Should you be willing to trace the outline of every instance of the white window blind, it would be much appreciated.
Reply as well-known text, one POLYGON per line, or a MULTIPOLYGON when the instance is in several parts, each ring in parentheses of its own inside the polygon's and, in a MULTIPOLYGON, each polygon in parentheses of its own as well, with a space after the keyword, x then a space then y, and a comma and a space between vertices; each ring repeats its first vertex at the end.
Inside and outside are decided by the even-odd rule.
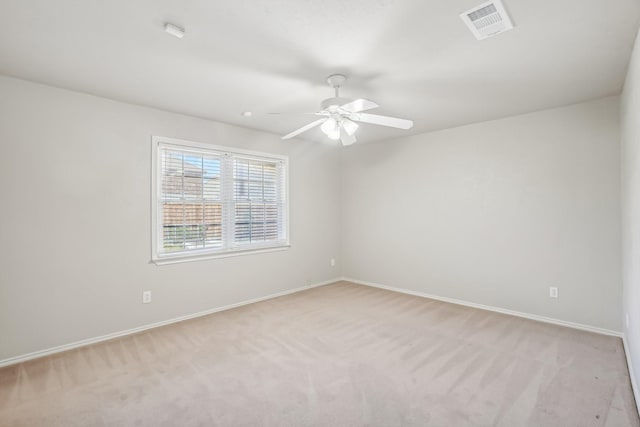
POLYGON ((288 246, 288 207, 287 172, 288 162, 286 157, 158 137, 153 137, 154 162, 153 243, 153 261, 183 260, 190 258, 229 255, 288 246))

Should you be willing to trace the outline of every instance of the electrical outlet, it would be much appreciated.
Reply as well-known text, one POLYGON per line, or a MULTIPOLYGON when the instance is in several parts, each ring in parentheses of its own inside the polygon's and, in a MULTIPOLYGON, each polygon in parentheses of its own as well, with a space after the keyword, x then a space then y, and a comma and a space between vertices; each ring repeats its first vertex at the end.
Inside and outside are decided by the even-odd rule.
POLYGON ((558 288, 556 287, 549 287, 549 297, 552 298, 558 298, 558 288))
POLYGON ((629 316, 628 312, 626 313, 625 313, 626 329, 630 328, 629 327, 629 316))
POLYGON ((142 299, 142 303, 144 304, 151 303, 151 292, 150 290, 148 291, 143 291, 142 299))
POLYGON ((331 267, 335 267, 335 260, 333 257, 330 261, 330 263, 331 267))

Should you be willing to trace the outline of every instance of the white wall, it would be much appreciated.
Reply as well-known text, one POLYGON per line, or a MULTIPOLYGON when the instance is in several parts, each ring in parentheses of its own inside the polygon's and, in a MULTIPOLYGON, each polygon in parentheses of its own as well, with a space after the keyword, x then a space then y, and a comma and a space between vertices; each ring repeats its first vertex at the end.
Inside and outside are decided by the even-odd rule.
POLYGON ((342 240, 343 273, 350 278, 617 331, 621 330, 620 312, 621 302, 619 119, 617 96, 581 104, 380 143, 355 145, 343 151, 342 240), (560 298, 556 300, 547 297, 550 285, 559 287, 560 298))
POLYGON ((339 252, 339 147, 299 141, 281 141, 278 136, 76 93, 0 76, 0 225, 0 360, 27 353, 173 318, 339 277, 338 267, 331 268, 328 260, 339 252), (151 134, 290 155, 291 249, 283 251, 163 266, 150 265, 150 180, 151 134), (142 306, 140 293, 147 288, 153 291, 153 303, 142 306))
POLYGON ((637 37, 621 99, 621 123, 622 133, 621 137, 622 165, 622 225, 623 247, 623 308, 622 315, 627 347, 631 360, 632 370, 635 375, 636 398, 640 397, 637 387, 640 383, 640 36, 637 37), (626 312, 629 318, 629 326, 626 327, 626 312))
MULTIPOLYGON (((254 298, 345 275, 356 279, 615 330, 621 330, 619 114, 617 97, 562 108, 379 143, 357 145, 347 148, 300 141, 281 142, 278 136, 76 93, 0 76, 0 192, 3 198, 0 221, 0 360, 254 298), (287 251, 162 266, 150 265, 150 163, 152 134, 289 155, 291 168, 291 234, 293 247, 287 251), (141 305, 141 291, 153 290, 153 304, 141 305), (560 287, 559 300, 546 297, 550 284, 560 287), (329 267, 331 257, 338 257, 338 267, 329 267)), ((638 143, 638 95, 630 97, 638 65, 631 69, 624 102, 625 132, 630 159, 638 159, 638 152, 629 142, 638 143)), ((640 272, 627 266, 626 306, 637 307, 639 291, 628 286, 640 272)), ((626 180, 627 206, 640 204, 631 178, 626 180)), ((640 324, 637 308, 632 310, 632 326, 640 324)))

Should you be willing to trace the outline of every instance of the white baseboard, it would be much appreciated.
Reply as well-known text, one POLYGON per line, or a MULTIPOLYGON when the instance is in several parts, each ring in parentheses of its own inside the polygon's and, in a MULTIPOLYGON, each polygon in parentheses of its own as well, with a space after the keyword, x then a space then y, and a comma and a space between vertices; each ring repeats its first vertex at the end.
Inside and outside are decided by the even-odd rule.
POLYGON ((474 303, 466 301, 445 297, 399 288, 379 284, 347 277, 342 277, 342 280, 368 286, 402 293, 422 297, 474 308, 496 312, 543 322, 572 328, 607 335, 619 337, 623 336, 622 332, 610 330, 593 326, 576 323, 522 312, 474 303))
POLYGON ((133 334, 154 328, 186 320, 208 315, 214 313, 235 308, 246 305, 291 294, 340 281, 343 279, 340 277, 309 285, 288 290, 273 294, 203 311, 167 320, 101 336, 82 340, 54 347, 0 360, 0 368, 11 365, 77 348, 133 334))
POLYGON ((536 315, 449 298, 379 284, 347 277, 338 277, 329 280, 269 295, 179 317, 101 336, 82 340, 1 360, 0 367, 3 367, 50 355, 104 341, 141 332, 150 329, 238 307, 282 296, 299 292, 343 280, 359 284, 402 293, 446 302, 520 317, 592 332, 619 337, 623 339, 625 351, 630 372, 634 394, 636 395, 636 402, 639 402, 638 388, 632 373, 633 369, 630 360, 624 335, 620 332, 536 315))
POLYGON ((626 333, 622 334, 623 345, 624 349, 628 368, 629 372, 632 389, 635 398, 636 406, 639 416, 640 414, 640 394, 634 371, 634 368, 631 357, 626 333))

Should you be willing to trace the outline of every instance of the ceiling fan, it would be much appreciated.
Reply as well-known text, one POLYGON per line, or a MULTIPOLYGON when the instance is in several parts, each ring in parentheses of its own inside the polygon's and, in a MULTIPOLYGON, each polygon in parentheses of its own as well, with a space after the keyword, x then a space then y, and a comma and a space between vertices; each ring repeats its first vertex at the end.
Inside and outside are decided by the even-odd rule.
POLYGON ((311 114, 322 117, 282 137, 282 139, 290 139, 317 126, 332 140, 340 140, 344 146, 350 145, 356 142, 355 133, 359 126, 358 122, 367 123, 402 129, 411 129, 414 121, 386 116, 362 113, 378 107, 377 103, 364 99, 351 100, 339 97, 339 89, 346 80, 346 76, 339 74, 330 75, 327 80, 330 86, 334 88, 335 96, 322 101, 320 111, 311 114))

